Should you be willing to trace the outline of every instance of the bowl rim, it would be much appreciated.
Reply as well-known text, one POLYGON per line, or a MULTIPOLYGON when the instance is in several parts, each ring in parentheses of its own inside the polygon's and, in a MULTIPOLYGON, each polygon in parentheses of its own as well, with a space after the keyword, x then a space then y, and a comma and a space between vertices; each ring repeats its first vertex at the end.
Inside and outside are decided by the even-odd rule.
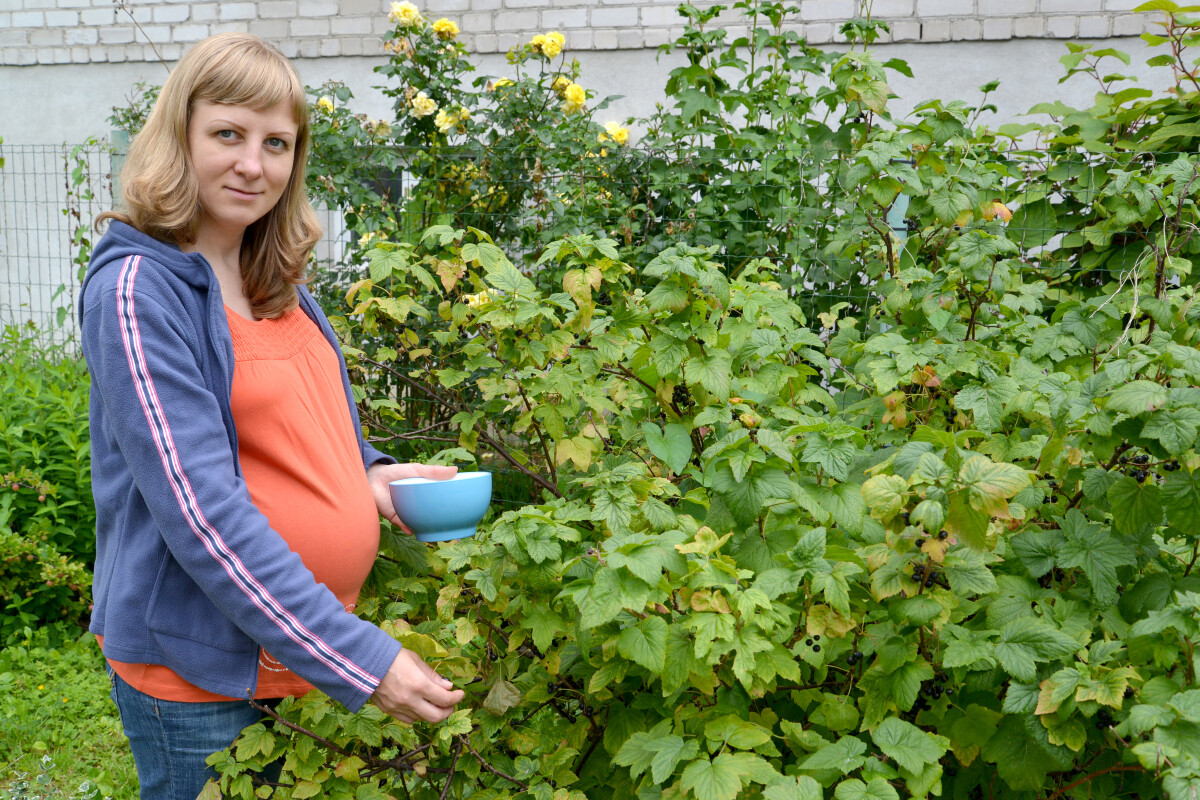
POLYGON ((388 486, 412 486, 434 484, 447 484, 486 477, 490 477, 492 473, 487 471, 474 471, 470 472, 459 472, 454 477, 447 479, 433 479, 424 477, 416 476, 390 481, 388 486))

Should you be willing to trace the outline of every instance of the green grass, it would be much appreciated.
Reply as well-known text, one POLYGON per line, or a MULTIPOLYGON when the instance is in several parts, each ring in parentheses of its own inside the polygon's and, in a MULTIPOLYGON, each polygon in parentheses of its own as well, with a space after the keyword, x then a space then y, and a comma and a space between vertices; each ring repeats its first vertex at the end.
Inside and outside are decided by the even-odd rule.
POLYGON ((50 782, 37 790, 42 796, 69 798, 76 794, 81 784, 87 781, 114 800, 135 800, 139 791, 133 759, 109 693, 110 688, 103 657, 92 634, 57 649, 47 649, 36 632, 21 645, 11 646, 0 652, 0 799, 21 795, 15 791, 22 775, 33 784, 41 773, 50 782), (43 767, 41 759, 49 755, 54 766, 43 767))

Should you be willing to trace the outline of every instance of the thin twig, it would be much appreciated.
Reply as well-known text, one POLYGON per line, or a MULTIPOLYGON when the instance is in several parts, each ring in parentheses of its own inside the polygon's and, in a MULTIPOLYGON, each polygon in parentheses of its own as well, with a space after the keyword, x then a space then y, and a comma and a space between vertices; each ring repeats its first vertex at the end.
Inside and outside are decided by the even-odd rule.
POLYGON ((153 50, 159 61, 170 74, 170 68, 160 52, 151 38, 142 27, 128 6, 127 0, 114 0, 114 5, 120 10, 125 12, 139 32, 146 38, 148 44, 153 50))
POLYGON ((530 787, 525 783, 516 778, 497 769, 481 756, 469 742, 465 737, 460 736, 459 739, 467 748, 480 764, 485 769, 498 777, 500 777, 520 787, 522 791, 527 791, 530 787))
POLYGON ((456 763, 463 748, 462 741, 460 740, 458 747, 455 749, 443 789, 439 796, 439 800, 445 800, 448 794, 455 772, 456 763))
POLYGON ((1074 788, 1082 784, 1090 781, 1101 775, 1114 772, 1133 771, 1145 771, 1141 766, 1131 765, 1118 765, 1102 769, 1081 778, 1054 792, 1047 800, 1056 800, 1061 797, 1074 788))

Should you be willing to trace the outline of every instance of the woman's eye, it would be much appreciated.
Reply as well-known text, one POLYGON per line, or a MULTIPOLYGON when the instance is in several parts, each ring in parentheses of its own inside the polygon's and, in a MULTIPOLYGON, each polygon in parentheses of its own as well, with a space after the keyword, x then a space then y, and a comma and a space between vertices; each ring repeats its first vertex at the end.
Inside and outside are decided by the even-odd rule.
POLYGON ((287 142, 277 137, 272 137, 267 140, 268 147, 269 146, 276 149, 287 149, 287 142))
POLYGON ((226 140, 233 140, 237 135, 234 131, 230 130, 222 130, 217 132, 217 137, 226 140))

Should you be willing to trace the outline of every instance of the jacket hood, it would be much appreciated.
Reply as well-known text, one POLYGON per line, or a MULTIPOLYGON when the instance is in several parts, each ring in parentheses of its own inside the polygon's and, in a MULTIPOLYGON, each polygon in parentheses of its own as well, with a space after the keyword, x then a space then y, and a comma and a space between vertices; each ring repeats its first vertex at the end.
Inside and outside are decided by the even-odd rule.
POLYGON ((199 252, 185 253, 176 245, 163 242, 147 235, 125 223, 113 220, 93 251, 83 283, 82 294, 86 294, 87 285, 99 272, 113 265, 119 266, 128 256, 140 255, 152 260, 158 268, 168 270, 190 285, 201 287, 208 287, 213 282, 213 273, 206 259, 199 252))

